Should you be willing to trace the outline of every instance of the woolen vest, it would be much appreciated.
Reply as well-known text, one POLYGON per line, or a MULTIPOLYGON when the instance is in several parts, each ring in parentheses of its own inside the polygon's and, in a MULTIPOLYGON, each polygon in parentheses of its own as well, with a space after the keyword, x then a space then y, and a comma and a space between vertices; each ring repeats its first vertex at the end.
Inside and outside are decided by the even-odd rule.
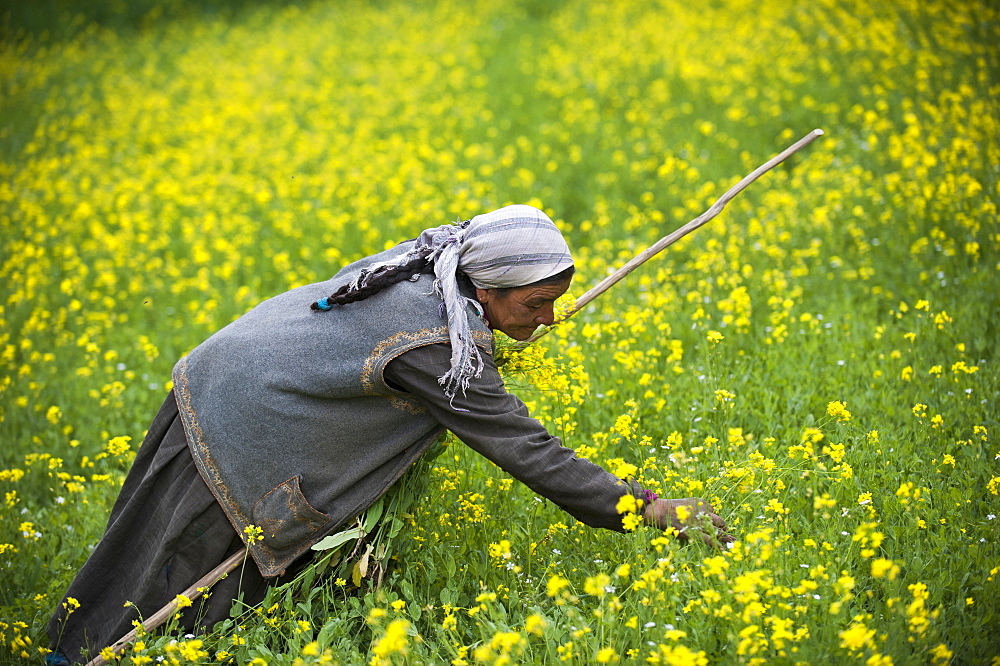
MULTIPOLYGON (((382 374, 388 362, 412 348, 450 341, 440 298, 433 293, 433 274, 423 274, 417 281, 402 281, 365 300, 324 311, 312 311, 309 305, 356 277, 363 267, 395 256, 412 246, 409 242, 347 266, 330 280, 300 287, 265 301, 207 339, 176 364, 172 375, 180 416, 198 470, 240 534, 251 524, 263 529, 263 539, 248 547, 263 576, 276 576, 312 545, 364 510, 388 489, 444 430, 417 401, 387 385, 382 374)), ((468 314, 473 337, 486 353, 492 353, 492 333, 470 305, 468 314)))

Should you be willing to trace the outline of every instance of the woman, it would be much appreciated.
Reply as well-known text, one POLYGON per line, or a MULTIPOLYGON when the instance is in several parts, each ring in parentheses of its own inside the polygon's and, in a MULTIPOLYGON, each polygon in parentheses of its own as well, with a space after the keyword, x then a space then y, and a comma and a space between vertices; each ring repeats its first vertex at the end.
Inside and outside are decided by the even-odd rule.
POLYGON ((49 632, 62 654, 75 661, 89 647, 91 656, 129 631, 137 609, 146 617, 244 545, 240 536, 249 528, 261 527, 263 538, 247 545, 257 567, 220 581, 212 590, 203 621, 207 626, 226 617, 233 599, 242 592, 245 602, 254 603, 321 539, 367 508, 390 487, 445 429, 519 480, 589 526, 623 530, 616 506, 625 493, 645 499, 644 519, 653 525, 682 528, 674 508, 685 503, 697 517, 709 516, 724 538, 724 524, 701 499, 661 500, 563 448, 503 385, 492 356, 492 331, 500 330, 516 340, 526 340, 539 325, 553 324, 553 302, 568 289, 574 270, 568 247, 554 223, 539 209, 515 204, 465 222, 427 229, 417 239, 349 265, 328 281, 301 287, 267 300, 205 341, 174 366, 174 388, 153 422, 114 507, 106 533, 66 594, 81 603, 69 616, 65 602, 50 622, 49 632))

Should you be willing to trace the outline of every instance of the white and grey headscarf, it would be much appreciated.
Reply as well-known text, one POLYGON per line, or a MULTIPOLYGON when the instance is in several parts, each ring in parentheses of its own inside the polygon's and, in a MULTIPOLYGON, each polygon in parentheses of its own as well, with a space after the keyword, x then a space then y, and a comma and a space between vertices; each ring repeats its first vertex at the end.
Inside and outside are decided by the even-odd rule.
POLYGON ((434 290, 442 300, 443 315, 447 315, 449 336, 452 348, 451 368, 438 379, 447 397, 452 401, 458 390, 465 392, 471 379, 481 376, 483 361, 471 334, 466 312, 467 304, 471 303, 482 316, 482 308, 476 300, 467 298, 460 293, 457 278, 457 271, 465 272, 475 287, 484 289, 522 287, 552 276, 572 266, 573 261, 566 243, 557 227, 544 212, 531 206, 518 204, 508 206, 475 217, 460 225, 450 224, 424 230, 417 239, 413 248, 397 260, 371 266, 364 270, 350 286, 349 291, 361 288, 376 274, 422 256, 433 263, 435 277, 434 290))

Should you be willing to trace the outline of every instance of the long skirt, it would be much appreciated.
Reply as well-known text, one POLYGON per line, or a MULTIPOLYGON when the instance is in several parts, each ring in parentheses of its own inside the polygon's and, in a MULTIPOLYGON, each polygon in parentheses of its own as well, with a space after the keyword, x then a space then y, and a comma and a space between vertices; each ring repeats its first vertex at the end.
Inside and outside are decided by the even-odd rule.
MULTIPOLYGON (((245 545, 197 470, 187 444, 173 393, 169 394, 152 423, 114 505, 104 535, 76 577, 47 627, 54 651, 49 663, 86 662, 133 629, 133 620, 149 617, 245 545), (74 610, 69 598, 75 599, 80 605, 74 610)), ((269 585, 284 579, 263 578, 251 558, 246 563, 213 586, 207 599, 199 599, 180 616, 180 625, 187 633, 207 628, 228 617, 234 600, 242 592, 244 604, 253 605, 262 600, 269 585)))

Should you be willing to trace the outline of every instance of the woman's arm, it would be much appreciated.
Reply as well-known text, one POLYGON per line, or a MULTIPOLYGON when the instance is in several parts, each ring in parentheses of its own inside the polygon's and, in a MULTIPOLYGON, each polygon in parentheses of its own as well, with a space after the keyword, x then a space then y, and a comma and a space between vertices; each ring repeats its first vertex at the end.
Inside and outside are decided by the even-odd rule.
POLYGON ((491 355, 482 354, 486 365, 480 378, 473 379, 464 395, 460 391, 450 404, 437 380, 450 368, 451 347, 446 344, 431 344, 402 354, 387 365, 384 377, 390 385, 409 392, 421 401, 435 419, 471 448, 490 460, 540 495, 549 499, 587 525, 622 531, 622 517, 614 510, 622 495, 642 492, 587 460, 577 457, 574 451, 562 446, 559 438, 550 435, 540 422, 530 416, 523 402, 506 391, 491 355))
MULTIPOLYGON (((385 378, 390 385, 413 394, 423 403, 434 418, 464 442, 540 495, 544 496, 587 525, 623 531, 622 516, 615 509, 623 494, 632 494, 642 498, 644 492, 636 483, 629 484, 563 446, 558 438, 549 434, 540 422, 530 416, 523 402, 505 390, 502 380, 491 356, 484 354, 483 359, 486 364, 481 377, 472 381, 465 395, 459 393, 450 405, 437 380, 450 366, 451 347, 446 344, 433 344, 406 352, 389 363, 385 371, 385 378)), ((677 506, 687 506, 688 525, 706 515, 720 530, 724 530, 722 519, 715 515, 710 504, 696 498, 682 500, 657 499, 647 505, 644 515, 645 522, 664 528, 685 529, 685 524, 679 521, 677 506)))

